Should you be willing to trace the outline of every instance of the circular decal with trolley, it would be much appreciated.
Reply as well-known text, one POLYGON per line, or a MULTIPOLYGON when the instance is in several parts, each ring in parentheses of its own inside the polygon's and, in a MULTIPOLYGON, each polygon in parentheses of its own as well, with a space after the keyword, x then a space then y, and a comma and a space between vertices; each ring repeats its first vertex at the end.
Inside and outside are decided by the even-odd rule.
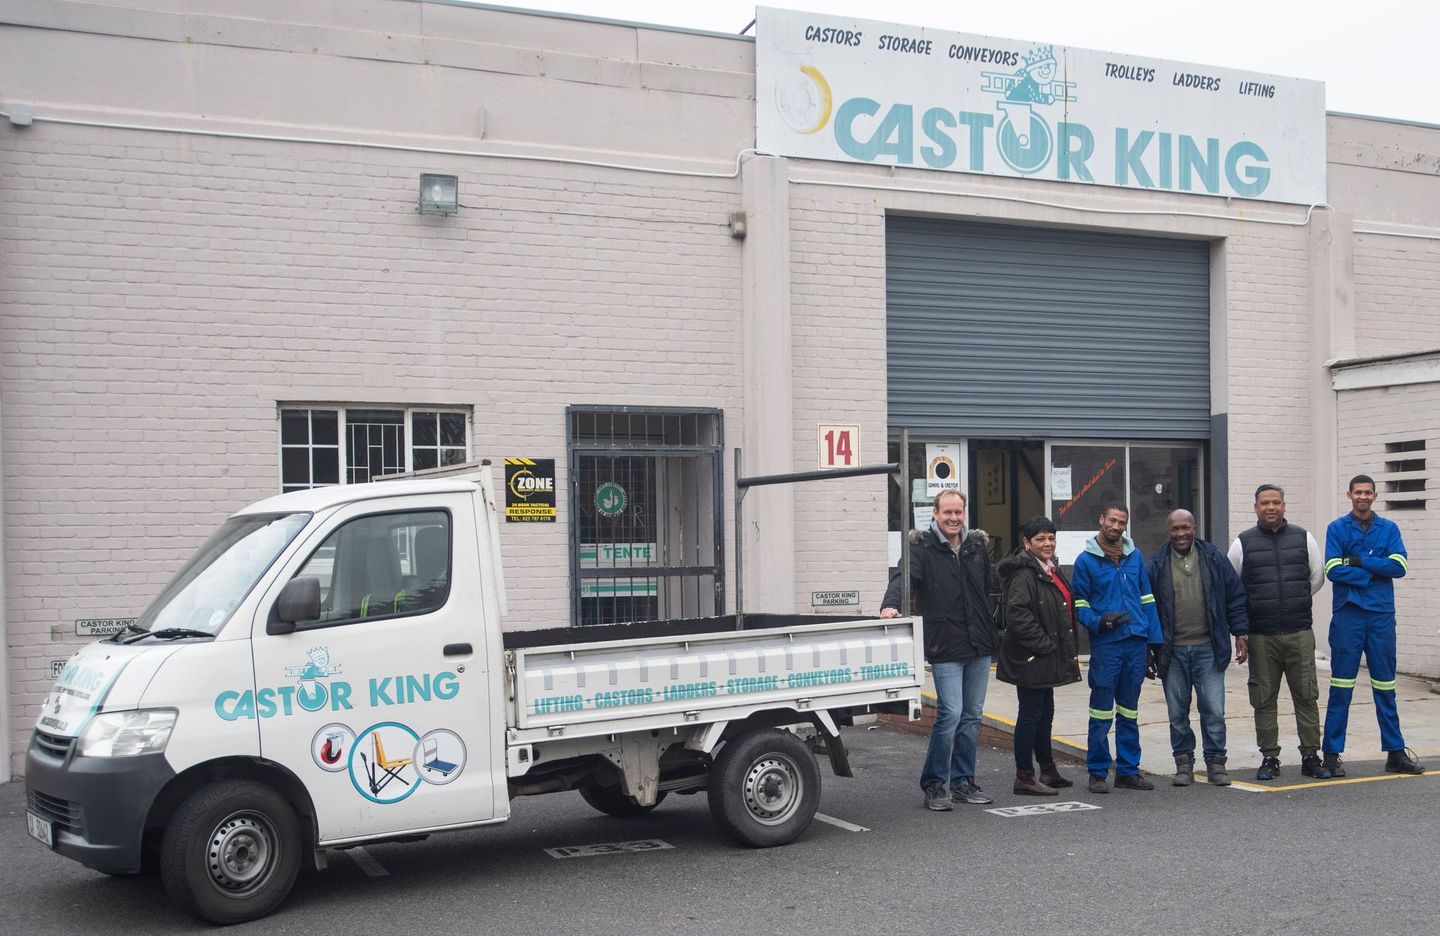
POLYGON ((316 765, 325 771, 335 773, 345 771, 348 766, 350 753, 355 741, 355 731, 343 723, 331 723, 320 728, 312 738, 311 753, 316 765))
POLYGON ((447 729, 434 729, 423 736, 413 749, 412 762, 417 765, 420 779, 433 785, 445 785, 457 779, 463 771, 466 763, 466 749, 462 739, 455 733, 447 729))
POLYGON ((595 505, 601 516, 609 518, 617 516, 626 509, 626 493, 623 487, 615 482, 606 482, 598 486, 595 497, 595 505))
POLYGON ((413 755, 419 741, 419 735, 408 726, 394 722, 382 722, 365 729, 354 740, 348 758, 349 775, 356 790, 366 799, 379 804, 391 804, 405 799, 422 785, 413 755))

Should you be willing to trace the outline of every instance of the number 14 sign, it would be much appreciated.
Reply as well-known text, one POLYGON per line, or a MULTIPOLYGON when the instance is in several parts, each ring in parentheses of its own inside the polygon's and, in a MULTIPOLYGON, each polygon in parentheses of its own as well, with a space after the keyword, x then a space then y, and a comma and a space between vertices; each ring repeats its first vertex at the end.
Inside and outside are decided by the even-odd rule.
POLYGON ((848 425, 819 425, 818 430, 818 469, 848 468, 860 465, 860 426, 848 425))

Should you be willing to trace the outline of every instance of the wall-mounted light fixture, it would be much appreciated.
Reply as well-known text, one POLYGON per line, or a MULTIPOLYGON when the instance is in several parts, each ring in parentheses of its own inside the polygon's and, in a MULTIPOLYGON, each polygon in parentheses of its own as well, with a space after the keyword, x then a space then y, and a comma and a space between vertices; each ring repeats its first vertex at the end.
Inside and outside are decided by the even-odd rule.
POLYGON ((431 214, 450 215, 458 212, 458 177, 449 175, 422 173, 420 179, 418 210, 420 214, 431 214))
POLYGON ((737 240, 744 240, 747 234, 747 217, 744 211, 731 212, 728 219, 729 230, 731 237, 737 240))

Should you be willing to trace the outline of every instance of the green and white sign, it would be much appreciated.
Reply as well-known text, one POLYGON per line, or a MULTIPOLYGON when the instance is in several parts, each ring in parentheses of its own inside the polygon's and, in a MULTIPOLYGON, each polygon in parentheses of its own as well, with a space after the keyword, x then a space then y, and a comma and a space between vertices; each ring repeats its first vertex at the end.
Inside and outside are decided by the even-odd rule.
POLYGON ((615 482, 606 482, 598 486, 595 497, 595 505, 601 516, 608 518, 616 517, 626 509, 626 493, 623 487, 615 482))

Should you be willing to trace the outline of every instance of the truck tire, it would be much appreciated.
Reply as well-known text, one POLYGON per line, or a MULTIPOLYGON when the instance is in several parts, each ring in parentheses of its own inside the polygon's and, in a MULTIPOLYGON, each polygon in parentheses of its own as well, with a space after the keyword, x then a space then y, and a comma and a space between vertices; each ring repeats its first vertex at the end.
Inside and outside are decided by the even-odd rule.
POLYGON ((191 914, 210 923, 228 925, 260 918, 273 911, 290 892, 301 864, 301 832, 294 810, 275 790, 261 783, 248 780, 227 780, 199 789, 179 807, 167 828, 162 842, 160 869, 164 886, 173 901, 191 914))
POLYGON ((791 842, 808 827, 818 807, 821 775, 813 756, 804 743, 791 733, 775 729, 762 729, 745 734, 726 743, 712 768, 708 790, 710 810, 718 826, 740 843, 754 847, 773 847, 791 842))
POLYGON ((595 809, 608 815, 620 818, 632 818, 647 814, 653 810, 664 800, 668 791, 659 791, 654 804, 643 806, 637 803, 634 798, 623 793, 619 786, 601 786, 592 782, 587 782, 578 788, 583 799, 595 809))

